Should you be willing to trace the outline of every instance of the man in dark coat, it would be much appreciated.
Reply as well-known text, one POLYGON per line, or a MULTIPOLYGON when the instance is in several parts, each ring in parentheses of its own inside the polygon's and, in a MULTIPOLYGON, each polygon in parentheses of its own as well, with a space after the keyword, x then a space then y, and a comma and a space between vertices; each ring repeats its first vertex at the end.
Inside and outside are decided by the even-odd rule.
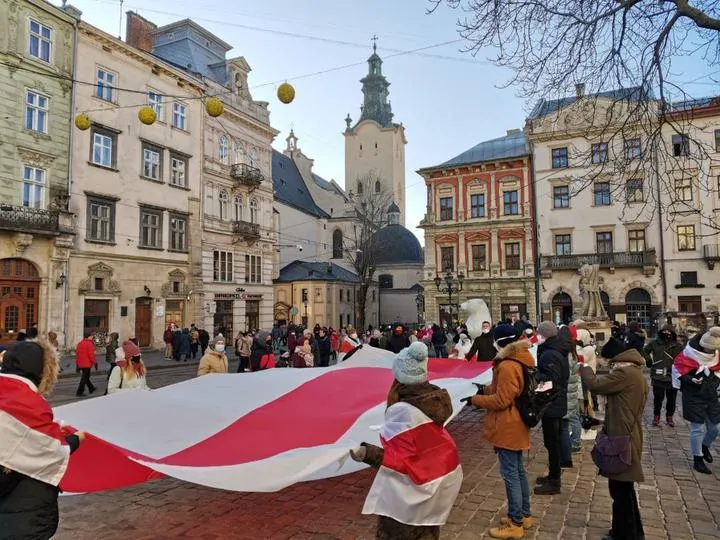
POLYGON ((476 354, 478 362, 487 361, 492 361, 495 357, 497 352, 494 345, 494 339, 491 331, 491 323, 488 321, 483 321, 482 326, 482 334, 476 337, 470 350, 466 356, 466 360, 471 360, 476 354))
POLYGON ((208 347, 210 338, 209 334, 205 329, 201 329, 199 332, 199 339, 201 350, 201 354, 204 355, 206 350, 208 347))
POLYGON ((390 337, 387 343, 387 350, 397 354, 402 350, 410 346, 409 337, 405 334, 404 326, 398 324, 394 326, 392 335, 390 337))
POLYGON ((656 339, 648 343, 642 350, 642 354, 650 371, 654 400, 654 415, 653 426, 659 426, 663 401, 667 396, 666 413, 667 426, 674 427, 673 417, 676 407, 677 390, 672 385, 672 367, 675 357, 682 352, 683 347, 677 340, 676 334, 672 325, 665 325, 661 329, 656 339))
POLYGON ((323 327, 319 329, 318 334, 317 342, 317 346, 319 354, 319 367, 328 367, 329 365, 331 350, 331 346, 329 337, 327 329, 323 327))
POLYGON ((543 413, 542 420, 543 441, 548 453, 549 472, 547 477, 539 477, 534 492, 538 495, 552 495, 560 493, 561 485, 561 454, 562 420, 567 413, 567 391, 569 376, 569 345, 566 341, 559 338, 557 326, 548 320, 539 324, 537 330, 539 343, 537 354, 538 360, 536 378, 538 382, 550 382, 556 394, 553 400, 543 413))
POLYGON ((432 335, 431 342, 436 354, 438 358, 448 358, 448 353, 446 344, 447 340, 447 336, 444 329, 435 323, 432 327, 432 335))
POLYGON ((645 345, 646 335, 644 331, 636 321, 631 321, 628 326, 625 343, 627 348, 633 348, 642 353, 645 345))

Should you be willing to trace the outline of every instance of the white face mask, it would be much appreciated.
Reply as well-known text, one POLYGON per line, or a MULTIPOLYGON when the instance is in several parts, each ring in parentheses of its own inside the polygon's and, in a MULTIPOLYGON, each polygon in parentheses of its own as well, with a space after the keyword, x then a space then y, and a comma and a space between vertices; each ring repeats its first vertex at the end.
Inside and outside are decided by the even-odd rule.
POLYGON ((543 336, 538 334, 537 337, 537 343, 538 345, 544 343, 546 340, 547 339, 543 336))
POLYGON ((483 328, 482 331, 483 334, 488 334, 490 331, 490 329, 488 328, 483 328))
POLYGON ((217 352, 224 352, 225 348, 225 345, 216 345, 215 349, 216 349, 217 352))

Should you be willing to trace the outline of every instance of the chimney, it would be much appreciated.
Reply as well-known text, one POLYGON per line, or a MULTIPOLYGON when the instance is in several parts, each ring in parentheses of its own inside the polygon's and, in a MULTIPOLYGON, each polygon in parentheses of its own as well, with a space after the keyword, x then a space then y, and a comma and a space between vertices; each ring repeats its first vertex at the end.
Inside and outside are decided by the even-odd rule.
POLYGON ((516 129, 511 129, 507 130, 507 136, 515 135, 520 133, 520 129, 514 128, 516 129))
POLYGON ((584 97, 585 91, 585 84, 583 83, 579 83, 575 85, 576 94, 577 98, 581 98, 584 97))
POLYGON ((152 52, 154 45, 154 39, 151 32, 156 29, 157 25, 142 17, 138 14, 132 11, 126 11, 126 42, 130 45, 146 52, 152 52))
POLYGON ((72 5, 67 4, 65 0, 64 0, 61 9, 69 15, 77 20, 81 20, 82 15, 82 11, 72 5))

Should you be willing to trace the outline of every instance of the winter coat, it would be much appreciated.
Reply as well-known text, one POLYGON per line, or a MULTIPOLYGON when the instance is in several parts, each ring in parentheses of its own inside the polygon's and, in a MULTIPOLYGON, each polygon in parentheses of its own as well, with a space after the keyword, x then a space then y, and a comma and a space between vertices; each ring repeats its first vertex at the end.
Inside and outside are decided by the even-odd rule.
POLYGON ((318 337, 317 344, 319 352, 319 360, 321 366, 328 366, 331 352, 331 345, 329 337, 325 336, 326 337, 318 337))
POLYGON ((93 367, 97 361, 96 359, 95 346, 93 342, 90 338, 85 338, 80 341, 76 348, 76 364, 79 369, 88 369, 93 367))
POLYGON ((447 337, 445 332, 443 328, 439 327, 438 328, 434 328, 432 333, 431 340, 433 347, 444 346, 447 341, 447 337))
POLYGON ((405 348, 409 347, 410 343, 407 335, 403 333, 399 335, 393 332, 389 339, 387 343, 387 350, 388 350, 396 354, 405 348))
POLYGON ((579 371, 580 365, 574 354, 568 354, 569 375, 567 389, 567 410, 568 412, 565 417, 567 418, 570 414, 579 410, 579 404, 578 400, 582 399, 582 393, 580 375, 579 371))
POLYGON ((199 335, 199 340, 202 348, 204 349, 208 347, 210 337, 207 331, 205 330, 200 330, 199 335))
POLYGON ((238 357, 244 357, 249 358, 250 354, 252 339, 247 336, 240 336, 235 342, 235 352, 238 357))
POLYGON ((137 376, 129 377, 126 373, 120 366, 115 366, 111 372, 108 384, 107 393, 111 394, 119 392, 123 392, 133 390, 150 390, 147 384, 145 376, 137 376))
POLYGON ((693 342, 697 343, 698 337, 691 340, 682 352, 675 358, 674 369, 678 372, 680 383, 680 388, 682 395, 683 417, 686 421, 696 423, 704 423, 706 419, 715 424, 720 423, 720 400, 718 396, 718 389, 720 385, 720 367, 717 356, 699 352, 691 346, 693 342), (707 366, 708 370, 697 372, 701 365, 707 366), (693 379, 701 381, 696 384, 693 379))
POLYGON ((628 349, 610 361, 610 371, 608 375, 598 376, 587 366, 582 369, 582 379, 592 394, 607 396, 604 430, 608 436, 631 436, 631 461, 630 469, 620 474, 608 476, 611 480, 629 482, 642 482, 644 478, 642 464, 643 440, 643 414, 649 389, 643 371, 645 360, 635 349, 628 349))
POLYGON ((482 334, 474 339, 472 347, 466 356, 466 360, 471 360, 476 354, 478 362, 487 361, 491 361, 495 358, 496 352, 494 345, 494 340, 492 335, 490 332, 482 334))
POLYGON ((169 328, 168 328, 164 331, 163 335, 163 339, 166 344, 172 345, 174 335, 173 331, 169 328))
POLYGON ((112 332, 109 337, 110 338, 108 343, 106 343, 106 362, 109 364, 114 364, 116 361, 115 352, 119 345, 119 334, 115 332, 112 332))
POLYGON ((191 341, 190 334, 188 329, 183 329, 180 335, 179 354, 189 356, 191 351, 191 341))
POLYGON ((250 357, 250 364, 252 372, 258 371, 260 367, 260 362, 261 358, 265 352, 265 341, 269 334, 267 331, 258 331, 255 336, 252 343, 250 357))
POLYGON ((626 336, 625 341, 627 347, 636 349, 641 354, 644 348, 646 339, 646 335, 644 331, 640 330, 641 331, 634 332, 628 331, 626 336))
POLYGON ((567 390, 569 375, 569 365, 568 361, 569 345, 557 336, 553 336, 537 347, 537 355, 538 359, 537 366, 536 379, 540 382, 551 381, 554 389, 558 390, 557 394, 552 402, 544 412, 544 416, 551 418, 563 418, 567 413, 567 390))
POLYGON ((668 342, 663 338, 662 333, 659 333, 657 338, 649 342, 642 350, 642 354, 646 361, 647 368, 650 368, 651 381, 653 386, 668 389, 672 387, 672 368, 675 357, 682 352, 683 348, 681 344, 677 341, 677 336, 672 326, 668 325, 662 328, 660 332, 667 331, 671 331, 671 338, 668 342))
POLYGON ((515 400, 524 390, 524 375, 522 367, 518 362, 530 368, 535 368, 535 362, 529 350, 532 344, 524 340, 511 343, 499 351, 493 365, 492 383, 485 390, 484 395, 474 396, 471 401, 473 406, 487 410, 484 426, 483 436, 493 447, 515 451, 528 450, 530 446, 530 429, 523 421, 518 410, 514 404, 515 400))
POLYGON ((295 333, 291 331, 288 335, 287 342, 288 350, 292 354, 297 346, 297 337, 295 333))
POLYGON ((179 329, 173 332, 173 338, 172 343, 173 353, 176 355, 180 355, 181 353, 180 351, 182 343, 182 333, 179 329))
POLYGON ((200 361, 197 374, 200 376, 213 373, 228 373, 228 359, 226 354, 217 351, 213 349, 207 349, 200 361))

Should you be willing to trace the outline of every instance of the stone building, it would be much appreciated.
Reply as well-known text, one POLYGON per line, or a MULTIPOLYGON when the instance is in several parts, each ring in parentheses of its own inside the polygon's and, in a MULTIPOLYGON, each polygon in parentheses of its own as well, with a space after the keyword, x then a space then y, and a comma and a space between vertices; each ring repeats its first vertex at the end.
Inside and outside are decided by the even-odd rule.
POLYGON ((448 323, 462 317, 457 308, 465 299, 479 297, 486 301, 494 322, 506 318, 518 318, 527 313, 533 319, 536 312, 535 244, 533 195, 532 156, 526 137, 520 130, 509 130, 505 136, 483 142, 440 165, 424 168, 417 172, 425 179, 427 188, 427 213, 419 226, 425 230, 425 255, 424 278, 426 317, 429 321, 444 321, 448 323), (463 290, 451 298, 438 290, 434 282, 437 277, 443 279, 448 270, 455 278, 464 277, 463 290))
POLYGON ((190 246, 199 244, 200 193, 202 156, 204 84, 201 80, 149 53, 132 46, 82 21, 79 25, 78 50, 74 79, 94 84, 75 84, 75 113, 87 112, 92 125, 85 131, 75 130, 72 152, 71 209, 77 216, 77 239, 72 253, 68 275, 69 293, 68 311, 70 343, 75 344, 85 331, 92 332, 100 341, 105 333, 116 330, 123 340, 135 336, 140 346, 162 347, 164 329, 170 321, 188 327, 196 313, 192 288, 194 277, 190 271, 190 246), (158 118, 151 126, 139 122, 139 108, 147 104, 156 112, 158 118))
POLYGON ((14 340, 18 332, 36 325, 41 333, 57 332, 60 346, 64 348, 67 342, 65 330, 69 296, 67 287, 69 254, 74 240, 72 215, 68 210, 70 166, 67 153, 72 141, 71 82, 73 69, 77 11, 66 12, 42 0, 13 0, 0 3, 0 118, 0 217, 0 344, 14 340))

